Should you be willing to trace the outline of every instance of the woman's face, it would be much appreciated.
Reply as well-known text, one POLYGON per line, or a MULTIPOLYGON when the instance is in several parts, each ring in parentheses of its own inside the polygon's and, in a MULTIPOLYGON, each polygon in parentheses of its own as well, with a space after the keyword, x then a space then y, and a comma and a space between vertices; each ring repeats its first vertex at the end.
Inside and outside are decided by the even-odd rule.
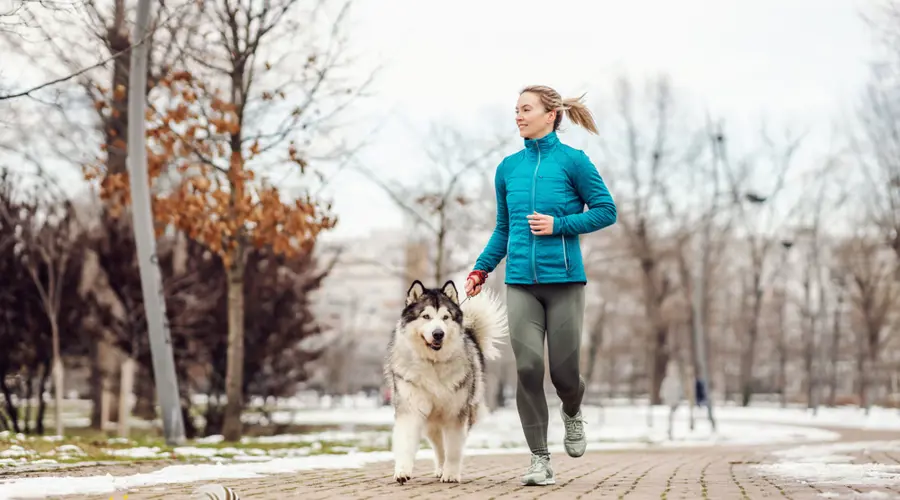
POLYGON ((541 103, 538 95, 530 92, 524 92, 519 97, 516 107, 516 121, 519 131, 521 137, 526 138, 533 139, 542 137, 552 131, 553 124, 555 117, 555 111, 546 112, 541 103))

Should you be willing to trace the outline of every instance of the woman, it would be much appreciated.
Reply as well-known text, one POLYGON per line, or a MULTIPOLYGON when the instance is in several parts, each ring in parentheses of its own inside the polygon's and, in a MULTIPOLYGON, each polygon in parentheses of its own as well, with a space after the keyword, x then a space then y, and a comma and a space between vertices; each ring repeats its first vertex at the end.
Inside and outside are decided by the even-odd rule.
POLYGON ((544 346, 546 330, 551 380, 562 403, 560 411, 565 427, 564 447, 571 457, 580 457, 585 452, 586 440, 580 407, 586 384, 579 374, 579 356, 584 310, 584 287, 586 279, 578 236, 615 224, 617 214, 615 203, 597 170, 585 153, 559 142, 557 133, 564 111, 572 122, 597 135, 597 129, 591 114, 580 99, 562 99, 558 92, 546 86, 530 86, 521 91, 516 108, 516 121, 525 145, 524 149, 503 159, 494 176, 497 205, 496 228, 466 281, 467 295, 478 295, 489 274, 506 256, 507 301, 510 335, 518 372, 517 406, 524 433, 532 454, 531 464, 522 478, 524 485, 556 484, 547 447, 548 409, 544 391, 544 346))

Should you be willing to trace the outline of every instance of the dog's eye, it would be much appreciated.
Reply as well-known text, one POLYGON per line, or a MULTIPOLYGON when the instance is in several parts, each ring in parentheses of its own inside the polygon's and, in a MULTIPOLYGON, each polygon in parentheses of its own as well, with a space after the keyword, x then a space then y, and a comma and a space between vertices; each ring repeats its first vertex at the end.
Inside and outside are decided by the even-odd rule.
POLYGON ((446 315, 446 314, 442 316, 442 320, 447 320, 449 319, 449 315, 446 315))
POLYGON ((431 319, 431 318, 430 314, 423 314, 422 317, 424 319, 431 319))

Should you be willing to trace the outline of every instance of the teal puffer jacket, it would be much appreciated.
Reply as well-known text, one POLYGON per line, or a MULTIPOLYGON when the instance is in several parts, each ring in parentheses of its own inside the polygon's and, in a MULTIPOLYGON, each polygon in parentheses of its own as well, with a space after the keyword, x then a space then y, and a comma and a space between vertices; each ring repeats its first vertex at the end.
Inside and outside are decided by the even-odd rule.
POLYGON ((587 282, 582 259, 579 235, 593 232, 614 224, 617 218, 616 205, 598 171, 585 153, 560 142, 555 131, 537 140, 526 139, 524 149, 505 158, 496 169, 495 186, 497 202, 497 217, 496 226, 484 250, 477 260, 474 269, 491 273, 506 256, 506 284, 521 284, 587 282), (554 217, 552 235, 537 236, 532 234, 526 216, 535 212, 554 217))

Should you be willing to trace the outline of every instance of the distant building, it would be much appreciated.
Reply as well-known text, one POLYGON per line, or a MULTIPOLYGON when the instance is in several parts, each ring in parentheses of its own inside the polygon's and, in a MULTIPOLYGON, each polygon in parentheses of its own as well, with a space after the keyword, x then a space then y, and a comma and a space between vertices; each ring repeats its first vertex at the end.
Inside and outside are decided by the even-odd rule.
POLYGON ((402 307, 407 285, 404 278, 406 257, 405 252, 405 234, 397 229, 373 232, 359 237, 322 242, 318 251, 324 263, 339 250, 339 260, 312 300, 312 306, 325 331, 322 340, 328 344, 326 355, 315 364, 313 375, 307 385, 327 392, 352 393, 362 390, 380 390, 383 360, 392 329, 402 307))

